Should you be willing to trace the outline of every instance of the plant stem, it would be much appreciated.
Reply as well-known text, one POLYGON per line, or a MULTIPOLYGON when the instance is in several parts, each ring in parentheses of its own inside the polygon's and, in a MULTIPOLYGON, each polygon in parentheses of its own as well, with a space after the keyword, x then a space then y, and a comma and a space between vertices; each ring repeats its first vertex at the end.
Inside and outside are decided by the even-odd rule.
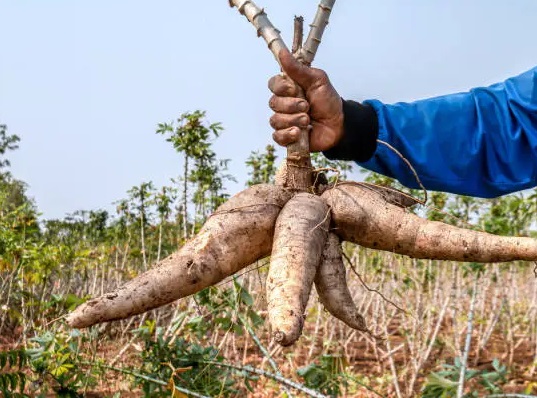
POLYGON ((388 323, 386 315, 385 303, 383 301, 380 306, 381 310, 382 316, 384 320, 384 330, 386 337, 385 341, 390 368, 392 375, 393 380, 393 384, 396 394, 397 398, 402 398, 401 390, 399 384, 397 371, 394 360, 393 355, 389 338, 388 323))
POLYGON ((189 157, 185 156, 184 164, 183 177, 183 209, 182 213, 183 221, 182 219, 183 227, 183 240, 185 243, 188 238, 187 224, 187 220, 188 212, 187 214, 188 196, 187 198, 188 192, 188 165, 189 157))
POLYGON ((307 65, 311 65, 316 54, 319 45, 320 45, 323 33, 328 23, 331 12, 335 3, 335 0, 321 0, 318 7, 317 12, 311 25, 311 28, 305 43, 301 51, 299 59, 307 65))
POLYGON ((252 338, 254 342, 258 347, 262 353, 267 359, 269 363, 274 370, 278 376, 282 376, 277 364, 276 363, 266 348, 264 347, 252 328, 248 325, 246 319, 242 315, 237 314, 237 316, 252 338))
POLYGON ((278 382, 288 386, 296 389, 302 392, 311 397, 318 398, 328 398, 328 396, 322 394, 314 390, 308 388, 300 384, 276 374, 271 373, 260 369, 254 368, 250 366, 239 366, 220 362, 210 361, 200 361, 200 363, 204 363, 212 365, 219 366, 255 374, 270 378, 278 382))
POLYGON ((304 20, 303 17, 299 16, 295 16, 294 23, 294 36, 293 40, 292 53, 295 54, 300 51, 301 51, 302 47, 303 37, 303 24, 304 20))
POLYGON ((461 360, 461 366, 459 378, 459 382, 457 392, 457 398, 462 398, 464 390, 464 383, 467 366, 468 356, 470 348, 473 329, 473 323, 474 311, 477 294, 479 276, 479 272, 476 272, 474 278, 474 282, 472 290, 472 294, 468 316, 468 321, 467 330, 464 348, 461 360))
MULTIPOLYGON (((264 356, 268 361, 270 365, 276 373, 277 376, 283 377, 279 368, 277 364, 266 348, 262 344, 255 332, 250 326, 245 318, 241 314, 237 312, 237 316, 240 321, 247 331, 264 356)), ((292 395, 287 386, 284 385, 283 387, 287 395, 291 397, 292 395)))
POLYGON ((345 377, 350 380, 361 386, 367 390, 378 396, 382 398, 387 398, 385 397, 387 396, 383 395, 354 377, 349 375, 346 375, 345 377))
MULTIPOLYGON (((161 380, 137 373, 128 369, 113 367, 115 366, 109 366, 107 365, 84 361, 80 361, 79 364, 84 365, 103 368, 125 374, 133 376, 156 384, 164 386, 168 386, 168 383, 161 380)), ((210 398, 210 397, 197 393, 181 387, 175 386, 176 391, 183 393, 196 398, 210 398)))
POLYGON ((159 226, 158 237, 157 260, 155 261, 159 262, 160 261, 162 245, 162 232, 164 220, 163 222, 162 218, 159 226))
POLYGON ((507 393, 505 394, 494 394, 485 396, 484 398, 534 398, 537 396, 533 395, 529 395, 512 393, 507 393))
POLYGON ((140 195, 141 195, 141 203, 140 224, 140 234, 141 240, 142 256, 144 268, 144 271, 147 271, 147 258, 146 254, 145 235, 145 209, 144 196, 143 198, 144 192, 142 187, 140 195))
POLYGON ((284 49, 288 49, 280 35, 280 31, 273 26, 263 9, 259 8, 253 1, 247 0, 230 0, 230 5, 236 7, 241 14, 245 16, 250 23, 256 28, 258 36, 261 36, 266 42, 269 48, 278 62, 279 63, 279 52, 284 49))
MULTIPOLYGON (((309 134, 307 129, 302 129, 297 141, 287 146, 287 170, 286 181, 283 182, 286 187, 300 191, 307 191, 310 187, 312 183, 311 179, 312 171, 309 148, 309 134)), ((280 31, 273 26, 263 9, 259 8, 253 1, 247 0, 231 0, 230 4, 239 10, 257 30, 258 35, 264 38, 278 63, 280 51, 288 49, 280 35, 280 31)), ((299 93, 299 97, 304 97, 304 93, 299 93)), ((299 35, 297 33, 295 30, 295 37, 299 35)))

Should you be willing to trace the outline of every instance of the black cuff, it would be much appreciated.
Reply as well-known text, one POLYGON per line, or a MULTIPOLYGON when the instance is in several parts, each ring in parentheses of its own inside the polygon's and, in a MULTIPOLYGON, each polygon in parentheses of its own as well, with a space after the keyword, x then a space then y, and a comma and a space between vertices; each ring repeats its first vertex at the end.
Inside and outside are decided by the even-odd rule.
POLYGON ((348 160, 360 162, 364 162, 370 159, 376 151, 378 134, 378 117, 375 110, 371 105, 363 104, 353 101, 347 101, 342 99, 343 104, 344 122, 344 132, 343 136, 335 147, 323 152, 326 157, 331 160, 348 160))

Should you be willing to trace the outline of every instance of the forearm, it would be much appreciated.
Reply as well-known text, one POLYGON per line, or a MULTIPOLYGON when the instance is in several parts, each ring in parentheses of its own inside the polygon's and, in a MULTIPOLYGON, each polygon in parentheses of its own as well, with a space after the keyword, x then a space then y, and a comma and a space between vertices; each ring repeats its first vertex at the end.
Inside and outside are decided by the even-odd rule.
MULTIPOLYGON (((481 197, 494 197, 537 185, 537 104, 536 71, 532 70, 500 84, 485 88, 474 89, 467 93, 454 94, 415 102, 387 105, 377 101, 366 101, 360 111, 364 115, 371 115, 363 110, 371 105, 376 121, 376 131, 371 131, 372 122, 360 125, 346 125, 345 136, 337 147, 324 153, 329 157, 349 160, 349 147, 353 140, 347 137, 364 133, 370 137, 361 139, 366 142, 373 137, 387 142, 400 151, 416 170, 426 189, 436 190, 481 197)), ((398 156, 382 145, 378 145, 370 154, 370 159, 363 159, 364 145, 355 148, 359 157, 352 158, 366 168, 395 178, 405 185, 414 188, 418 187, 414 175, 398 156)), ((358 112, 356 106, 352 112, 358 112)))

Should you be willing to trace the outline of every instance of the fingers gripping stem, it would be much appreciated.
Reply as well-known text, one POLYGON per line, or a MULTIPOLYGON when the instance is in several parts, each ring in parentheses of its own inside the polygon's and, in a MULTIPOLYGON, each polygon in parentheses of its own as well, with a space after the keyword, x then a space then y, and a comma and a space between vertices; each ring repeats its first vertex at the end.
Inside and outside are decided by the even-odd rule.
MULTIPOLYGON (((309 129, 302 129, 300 136, 296 143, 289 145, 287 149, 287 155, 289 169, 285 186, 300 191, 308 191, 312 184, 312 171, 309 146, 309 129)), ((305 44, 302 47, 303 23, 303 18, 295 18, 295 38, 293 42, 293 49, 298 60, 309 65, 313 60, 319 45, 330 15, 335 0, 321 0, 305 44)), ((279 55, 281 50, 288 50, 278 30, 273 26, 263 9, 258 7, 252 0, 229 0, 230 6, 237 8, 257 30, 258 36, 263 37, 276 59, 280 64, 279 55)), ((305 98, 304 92, 300 92, 300 97, 305 98)))

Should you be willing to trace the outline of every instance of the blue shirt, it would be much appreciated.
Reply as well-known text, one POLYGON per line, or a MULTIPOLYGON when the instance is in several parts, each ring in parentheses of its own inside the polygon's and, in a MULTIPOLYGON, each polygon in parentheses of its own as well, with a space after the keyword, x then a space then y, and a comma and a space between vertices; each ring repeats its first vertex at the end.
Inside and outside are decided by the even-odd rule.
MULTIPOLYGON (((379 127, 378 139, 386 142, 395 147, 413 165, 426 189, 442 191, 478 197, 493 197, 537 186, 537 67, 520 75, 486 88, 475 88, 468 92, 449 95, 408 103, 384 104, 377 100, 366 101, 377 112, 379 127)), ((404 162, 384 145, 379 144, 373 158, 359 165, 394 178, 410 188, 418 188, 415 177, 404 162)))

